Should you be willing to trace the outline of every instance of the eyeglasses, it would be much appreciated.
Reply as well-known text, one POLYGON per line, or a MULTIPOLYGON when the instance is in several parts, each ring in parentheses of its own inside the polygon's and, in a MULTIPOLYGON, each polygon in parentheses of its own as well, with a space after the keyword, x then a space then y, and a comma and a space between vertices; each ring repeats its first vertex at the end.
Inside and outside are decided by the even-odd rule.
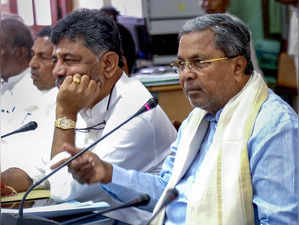
POLYGON ((198 71, 208 66, 210 63, 218 61, 231 59, 236 57, 238 56, 233 56, 229 57, 224 57, 211 59, 203 60, 199 59, 201 58, 196 58, 188 60, 189 61, 177 60, 169 64, 177 70, 177 72, 181 73, 185 70, 186 66, 192 73, 193 69, 194 71, 198 71))

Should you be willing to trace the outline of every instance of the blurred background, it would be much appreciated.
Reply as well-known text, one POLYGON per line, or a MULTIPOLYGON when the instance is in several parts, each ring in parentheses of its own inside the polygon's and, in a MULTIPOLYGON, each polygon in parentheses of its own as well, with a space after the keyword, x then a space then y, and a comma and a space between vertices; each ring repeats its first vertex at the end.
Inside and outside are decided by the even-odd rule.
MULTIPOLYGON (((170 72, 169 63, 176 58, 177 46, 177 35, 181 27, 186 20, 195 17, 204 13, 200 5, 202 0, 88 0, 0 0, 1 4, 1 17, 11 13, 17 15, 31 28, 34 36, 43 26, 55 24, 58 20, 73 10, 79 8, 100 8, 109 6, 113 6, 118 12, 117 20, 127 28, 132 34, 136 48, 136 62, 132 71, 132 76, 143 74, 161 75, 170 72)), ((298 113, 298 91, 296 83, 296 71, 293 58, 288 55, 288 43, 290 12, 290 7, 275 0, 230 0, 228 12, 242 19, 251 29, 253 41, 259 66, 263 73, 268 85, 287 101, 298 113)), ((145 78, 145 85, 147 81, 145 78)))

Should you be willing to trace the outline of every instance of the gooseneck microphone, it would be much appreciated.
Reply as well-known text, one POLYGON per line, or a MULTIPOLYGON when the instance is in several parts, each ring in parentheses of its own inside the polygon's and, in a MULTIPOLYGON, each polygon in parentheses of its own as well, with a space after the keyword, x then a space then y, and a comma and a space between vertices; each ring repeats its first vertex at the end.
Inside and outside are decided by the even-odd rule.
POLYGON ((157 216, 161 211, 164 208, 178 197, 178 192, 175 188, 167 190, 163 201, 159 208, 156 211, 152 216, 146 225, 150 225, 150 224, 157 216))
POLYGON ((35 121, 31 121, 29 122, 18 129, 14 131, 1 136, 1 138, 4 138, 17 133, 25 132, 29 131, 34 130, 38 127, 37 123, 35 121))
POLYGON ((81 220, 89 219, 98 215, 102 215, 102 214, 106 213, 120 209, 131 207, 135 207, 144 205, 148 204, 150 200, 150 196, 147 194, 141 194, 134 199, 129 202, 114 207, 108 208, 99 212, 97 212, 93 214, 87 215, 77 218, 69 220, 65 222, 61 223, 61 225, 72 224, 76 222, 83 221, 81 220))
POLYGON ((26 217, 23 217, 23 211, 24 205, 26 198, 31 191, 46 180, 51 176, 67 165, 74 160, 92 148, 101 141, 113 133, 121 127, 137 116, 156 107, 158 103, 156 99, 155 98, 151 98, 133 115, 128 119, 106 134, 87 147, 82 150, 66 161, 47 175, 32 185, 31 186, 26 192, 23 197, 20 204, 18 216, 14 214, 15 215, 4 215, 9 219, 14 222, 9 223, 9 225, 15 224, 20 225, 44 225, 57 224, 56 222, 48 220, 45 218, 34 216, 26 215, 26 217))

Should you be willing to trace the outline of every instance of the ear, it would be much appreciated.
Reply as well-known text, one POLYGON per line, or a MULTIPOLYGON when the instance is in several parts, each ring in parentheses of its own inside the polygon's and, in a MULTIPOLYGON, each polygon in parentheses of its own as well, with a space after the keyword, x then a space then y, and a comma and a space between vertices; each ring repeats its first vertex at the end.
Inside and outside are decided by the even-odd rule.
POLYGON ((116 72, 118 68, 119 57, 115 52, 109 51, 102 56, 102 61, 104 77, 107 79, 110 79, 116 72))
POLYGON ((240 56, 233 58, 234 62, 234 66, 233 70, 234 74, 236 80, 240 80, 243 76, 245 74, 245 70, 247 63, 247 61, 244 56, 240 56))
POLYGON ((123 56, 122 58, 123 60, 123 67, 122 68, 124 72, 125 72, 127 76, 130 76, 129 71, 129 70, 126 57, 123 56))

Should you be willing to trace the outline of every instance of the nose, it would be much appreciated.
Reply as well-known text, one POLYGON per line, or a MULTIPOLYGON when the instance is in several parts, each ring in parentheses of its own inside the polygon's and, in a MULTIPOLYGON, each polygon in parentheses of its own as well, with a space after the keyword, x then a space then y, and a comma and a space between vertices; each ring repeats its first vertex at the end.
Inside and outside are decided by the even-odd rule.
POLYGON ((189 72, 192 73, 193 67, 192 62, 186 61, 185 62, 183 66, 183 70, 182 68, 181 73, 189 72))
POLYGON ((30 61, 29 64, 29 66, 33 69, 37 69, 38 68, 38 64, 36 58, 36 56, 33 56, 30 61))
POLYGON ((185 66, 184 70, 179 73, 179 77, 180 83, 183 87, 184 83, 184 82, 188 81, 195 80, 197 75, 196 74, 196 73, 191 70, 189 66, 185 66), (185 68, 188 67, 188 69, 185 68))
POLYGON ((54 65, 53 72, 52 70, 54 78, 56 79, 60 76, 65 76, 67 74, 66 69, 66 67, 57 61, 54 65))

